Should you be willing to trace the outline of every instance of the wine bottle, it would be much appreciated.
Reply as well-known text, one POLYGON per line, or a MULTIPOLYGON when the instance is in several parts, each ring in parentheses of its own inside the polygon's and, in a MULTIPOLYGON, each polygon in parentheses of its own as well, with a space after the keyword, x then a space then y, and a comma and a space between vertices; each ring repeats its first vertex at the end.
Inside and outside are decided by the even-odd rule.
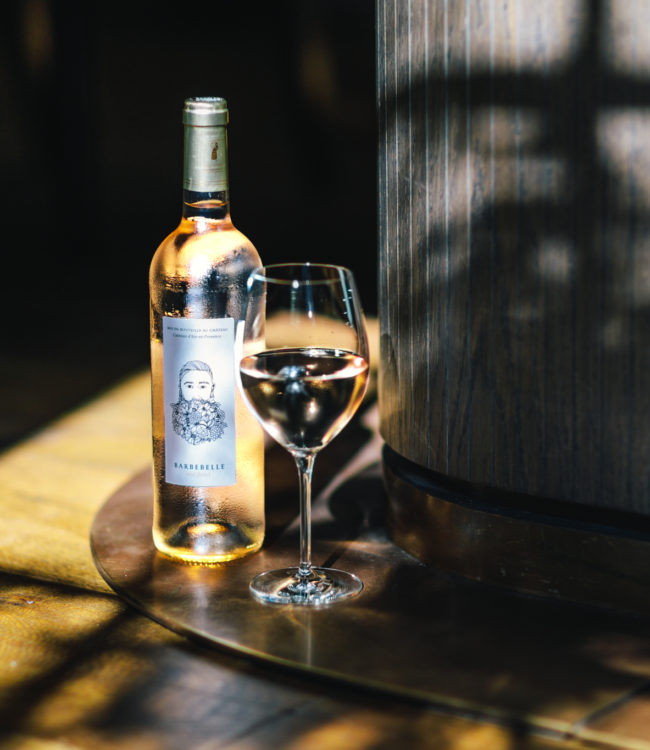
POLYGON ((232 225, 229 203, 227 140, 228 110, 225 99, 213 97, 187 98, 183 108, 184 142, 183 201, 182 218, 177 228, 161 243, 153 257, 149 274, 151 342, 153 451, 153 537, 156 548, 167 556, 193 563, 217 563, 241 557, 260 548, 264 534, 264 454, 262 430, 243 401, 237 383, 238 362, 248 348, 242 337, 246 282, 251 271, 262 263, 254 245, 232 225))

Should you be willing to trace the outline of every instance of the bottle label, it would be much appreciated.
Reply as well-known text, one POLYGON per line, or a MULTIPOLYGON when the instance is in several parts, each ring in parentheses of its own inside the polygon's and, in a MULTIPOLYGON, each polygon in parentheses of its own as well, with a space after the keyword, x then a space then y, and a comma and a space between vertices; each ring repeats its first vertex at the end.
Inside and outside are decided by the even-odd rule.
POLYGON ((185 126, 184 178, 183 187, 188 190, 199 192, 220 192, 228 189, 227 156, 227 130, 225 126, 185 126))
POLYGON ((196 487, 228 486, 236 483, 235 376, 235 323, 232 318, 200 319, 163 317, 164 410, 165 426, 165 481, 172 484, 196 487))

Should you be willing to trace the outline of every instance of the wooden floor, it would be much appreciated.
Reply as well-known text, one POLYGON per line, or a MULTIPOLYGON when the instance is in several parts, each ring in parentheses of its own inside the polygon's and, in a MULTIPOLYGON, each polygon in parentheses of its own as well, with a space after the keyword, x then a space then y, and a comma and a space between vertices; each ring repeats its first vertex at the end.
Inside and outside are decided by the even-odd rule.
POLYGON ((534 731, 525 710, 518 721, 475 715, 434 702, 411 700, 308 677, 250 660, 246 655, 202 648, 139 615, 110 591, 94 567, 89 546, 89 526, 104 501, 149 461, 150 448, 148 377, 145 371, 99 399, 64 417, 0 456, 0 634, 0 747, 15 750, 74 750, 80 748, 123 748, 149 750, 233 748, 238 750, 288 748, 292 750, 378 750, 391 747, 438 748, 442 750, 571 750, 593 747, 650 750, 650 643, 645 620, 555 606, 542 617, 521 617, 527 607, 513 598, 510 609, 519 614, 517 637, 508 639, 499 625, 509 616, 504 599, 481 596, 467 622, 485 621, 481 643, 465 643, 466 630, 451 627, 436 637, 443 657, 434 675, 443 676, 446 690, 476 691, 478 674, 490 703, 506 694, 535 700, 536 709, 566 719, 568 731, 534 731))
POLYGON ((2 749, 144 748, 285 748, 313 750, 344 747, 365 750, 402 746, 456 750, 573 750, 590 747, 650 750, 650 645, 646 620, 558 606, 533 622, 520 617, 525 605, 515 606, 522 628, 514 640, 504 643, 501 605, 493 609, 486 594, 475 603, 476 615, 493 629, 481 635, 492 665, 477 688, 481 650, 462 640, 468 629, 454 628, 438 669, 448 690, 498 696, 512 693, 522 705, 532 695, 537 710, 562 720, 554 729, 539 733, 525 710, 518 721, 453 709, 452 705, 390 696, 285 671, 228 652, 203 648, 137 614, 110 592, 95 570, 88 544, 89 524, 106 498, 149 461, 148 379, 144 349, 135 347, 103 361, 98 355, 74 357, 74 347, 59 346, 57 353, 6 352, 0 382, 4 400, 0 438, 4 451, 0 459, 0 509, 3 519, 0 543, 0 742, 2 749), (122 378, 124 383, 96 400, 92 398, 122 378), (536 632, 537 646, 525 637, 536 632))

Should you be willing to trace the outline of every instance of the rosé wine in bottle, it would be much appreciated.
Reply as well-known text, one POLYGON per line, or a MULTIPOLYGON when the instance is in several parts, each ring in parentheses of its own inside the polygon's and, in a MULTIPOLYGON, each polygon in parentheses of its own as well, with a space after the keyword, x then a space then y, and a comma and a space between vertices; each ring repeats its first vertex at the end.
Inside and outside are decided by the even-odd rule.
POLYGON ((166 556, 192 563, 218 563, 244 556, 260 548, 264 535, 264 454, 262 429, 243 402, 235 375, 247 348, 242 325, 248 275, 262 263, 254 245, 232 225, 229 207, 227 148, 228 109, 225 99, 212 97, 186 99, 183 112, 184 148, 183 209, 180 224, 159 246, 150 265, 150 299, 153 448, 153 537, 156 548, 166 556))

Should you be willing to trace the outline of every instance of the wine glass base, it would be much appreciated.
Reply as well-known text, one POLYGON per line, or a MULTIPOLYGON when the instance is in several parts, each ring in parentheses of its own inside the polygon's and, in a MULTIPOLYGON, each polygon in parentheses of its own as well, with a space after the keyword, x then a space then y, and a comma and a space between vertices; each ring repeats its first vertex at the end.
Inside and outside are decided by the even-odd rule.
POLYGON ((316 606, 326 604, 359 594, 363 587, 361 580, 353 574, 336 569, 312 568, 312 576, 306 580, 298 577, 298 567, 267 571, 259 574, 250 582, 250 591, 258 599, 266 603, 307 605, 316 606))

